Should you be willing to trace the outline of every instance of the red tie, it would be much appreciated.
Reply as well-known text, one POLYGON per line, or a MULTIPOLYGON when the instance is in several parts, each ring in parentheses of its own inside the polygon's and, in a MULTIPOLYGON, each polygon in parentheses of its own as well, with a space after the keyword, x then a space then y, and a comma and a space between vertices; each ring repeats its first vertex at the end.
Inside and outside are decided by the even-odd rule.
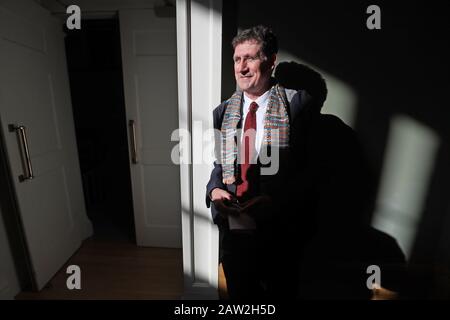
POLYGON ((249 110, 246 117, 244 128, 244 139, 241 150, 241 177, 242 183, 237 186, 236 194, 238 198, 242 198, 248 196, 251 192, 253 185, 253 180, 248 173, 254 170, 248 170, 255 166, 255 161, 254 157, 256 153, 255 145, 257 124, 256 126, 256 112, 258 108, 258 104, 253 101, 250 105, 249 110))

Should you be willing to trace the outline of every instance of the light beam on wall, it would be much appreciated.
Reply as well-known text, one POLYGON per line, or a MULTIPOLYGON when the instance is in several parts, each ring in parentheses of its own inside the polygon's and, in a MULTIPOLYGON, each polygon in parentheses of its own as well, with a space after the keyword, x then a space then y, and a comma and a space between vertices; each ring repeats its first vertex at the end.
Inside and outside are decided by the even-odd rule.
POLYGON ((391 119, 389 138, 385 156, 376 208, 372 223, 373 227, 386 232, 397 239, 407 258, 409 258, 420 220, 420 215, 423 211, 424 204, 437 150, 439 145, 439 137, 429 128, 409 117, 399 114, 391 119))
POLYGON ((348 125, 353 128, 354 128, 356 114, 357 100, 357 94, 348 84, 313 65, 285 51, 280 50, 277 56, 278 63, 285 62, 290 62, 292 61, 297 63, 306 65, 319 72, 326 81, 328 90, 328 96, 322 109, 322 113, 327 114, 332 114, 337 116, 348 125))

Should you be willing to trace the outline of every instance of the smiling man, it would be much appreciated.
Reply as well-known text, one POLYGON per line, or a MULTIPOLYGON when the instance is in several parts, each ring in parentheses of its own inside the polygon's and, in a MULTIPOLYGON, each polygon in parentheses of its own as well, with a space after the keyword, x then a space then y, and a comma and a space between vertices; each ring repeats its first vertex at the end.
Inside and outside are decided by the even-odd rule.
POLYGON ((289 271, 279 246, 288 241, 285 236, 291 233, 285 227, 290 209, 295 173, 294 161, 292 157, 301 110, 305 110, 311 99, 305 91, 288 90, 278 85, 272 77, 278 50, 277 38, 271 30, 263 25, 241 31, 232 41, 233 49, 234 71, 238 89, 231 97, 216 108, 213 113, 214 127, 217 131, 216 138, 216 160, 207 189, 207 207, 211 206, 213 221, 218 225, 220 233, 220 257, 227 282, 228 293, 231 299, 289 296, 295 294, 280 275, 289 271), (276 170, 267 175, 264 170, 268 166, 275 166, 276 170), (263 155, 268 156, 269 161, 263 161, 263 155))

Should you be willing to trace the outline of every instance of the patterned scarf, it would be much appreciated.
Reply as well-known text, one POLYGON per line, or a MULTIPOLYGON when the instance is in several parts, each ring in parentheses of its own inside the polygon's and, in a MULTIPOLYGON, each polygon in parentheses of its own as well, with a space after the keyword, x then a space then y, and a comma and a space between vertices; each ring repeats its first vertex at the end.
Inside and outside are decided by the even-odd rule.
MULTIPOLYGON (((243 96, 243 92, 238 89, 227 102, 227 104, 223 119, 221 130, 222 156, 222 176, 224 184, 233 184, 236 180, 236 170, 235 162, 238 153, 237 146, 235 139, 237 135, 237 125, 242 117, 240 112, 243 96)), ((274 146, 282 148, 289 146, 289 118, 287 110, 289 108, 284 88, 276 84, 270 90, 270 95, 268 104, 264 119, 264 137, 262 147, 274 146)))

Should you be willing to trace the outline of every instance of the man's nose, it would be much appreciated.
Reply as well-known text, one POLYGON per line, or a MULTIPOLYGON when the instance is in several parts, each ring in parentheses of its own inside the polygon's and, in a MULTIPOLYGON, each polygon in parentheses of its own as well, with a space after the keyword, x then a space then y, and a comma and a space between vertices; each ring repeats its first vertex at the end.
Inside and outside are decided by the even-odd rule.
POLYGON ((240 61, 238 65, 238 71, 241 73, 247 73, 248 69, 247 63, 244 58, 243 60, 240 61))

